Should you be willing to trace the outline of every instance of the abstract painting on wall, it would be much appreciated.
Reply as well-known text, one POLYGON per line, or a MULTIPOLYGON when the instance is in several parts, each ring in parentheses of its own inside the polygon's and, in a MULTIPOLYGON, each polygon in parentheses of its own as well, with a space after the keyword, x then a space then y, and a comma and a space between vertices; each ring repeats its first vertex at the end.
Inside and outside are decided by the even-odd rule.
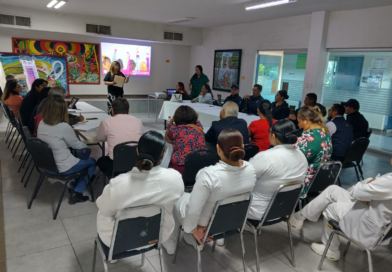
POLYGON ((214 90, 218 90, 230 92, 233 84, 239 85, 239 81, 241 64, 241 60, 242 50, 215 50, 214 61, 213 87, 214 90))
POLYGON ((13 74, 22 86, 23 92, 28 92, 31 88, 31 86, 35 79, 40 78, 44 79, 48 81, 48 87, 63 86, 67 91, 67 96, 69 96, 68 82, 67 77, 67 59, 65 56, 45 55, 32 55, 24 54, 4 53, 0 53, 0 74, 4 75, 13 74))
POLYGON ((17 38, 13 38, 12 41, 14 53, 18 53, 38 55, 45 55, 66 56, 68 63, 68 82, 71 84, 100 84, 100 44, 69 42, 55 41, 41 40, 36 40, 17 38))

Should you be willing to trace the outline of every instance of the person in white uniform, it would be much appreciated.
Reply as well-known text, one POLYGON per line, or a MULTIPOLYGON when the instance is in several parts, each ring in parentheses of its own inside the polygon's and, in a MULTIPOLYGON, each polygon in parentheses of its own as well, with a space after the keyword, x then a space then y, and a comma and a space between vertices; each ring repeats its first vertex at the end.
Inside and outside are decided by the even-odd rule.
MULTIPOLYGON (((319 255, 323 254, 330 235, 334 231, 326 225, 329 220, 334 220, 338 222, 341 230, 351 239, 367 248, 373 248, 377 243, 389 223, 390 225, 392 218, 392 172, 372 179, 370 178, 358 183, 347 190, 335 185, 331 185, 299 212, 295 213, 291 216, 290 223, 294 229, 301 229, 305 219, 316 222, 322 213, 324 216, 324 223, 322 235, 322 244, 313 243, 311 246, 312 250, 319 255)), ((337 235, 335 235, 326 256, 329 260, 336 261, 340 260, 340 253, 339 249, 340 241, 337 235)))
MULTIPOLYGON (((159 133, 155 131, 150 131, 143 134, 140 139, 137 147, 138 159, 135 167, 129 172, 118 176, 112 179, 96 202, 99 209, 97 217, 97 228, 99 237, 106 246, 110 246, 116 214, 125 208, 146 205, 155 204, 164 206, 165 210, 162 235, 162 243, 168 240, 173 231, 175 226, 172 212, 174 204, 182 195, 184 191, 184 186, 181 174, 175 170, 162 168, 159 166, 165 154, 165 141, 163 136, 159 133)), ((129 215, 129 218, 133 218, 138 217, 137 210, 129 215)), ((152 212, 151 216, 157 213, 152 212)))
POLYGON ((247 218, 255 220, 261 220, 274 194, 280 185, 296 181, 304 181, 308 167, 308 163, 304 155, 301 151, 295 149, 293 145, 302 134, 302 129, 296 129, 294 124, 288 120, 280 120, 275 123, 270 130, 269 139, 274 148, 261 152, 252 158, 249 163, 253 165, 256 171, 256 175, 257 179, 256 184, 252 192, 253 198, 251 207, 247 218))
POLYGON ((175 218, 176 228, 169 240, 163 245, 169 254, 174 254, 178 232, 177 229, 181 224, 185 232, 184 238, 187 243, 197 248, 196 240, 202 245, 204 245, 201 241, 205 234, 208 225, 213 213, 216 202, 228 197, 252 191, 256 181, 256 176, 254 167, 249 163, 242 160, 245 155, 242 134, 238 131, 234 129, 225 129, 220 134, 218 138, 217 150, 221 160, 215 165, 203 168, 198 172, 192 194, 186 193, 176 202, 173 213, 175 218))

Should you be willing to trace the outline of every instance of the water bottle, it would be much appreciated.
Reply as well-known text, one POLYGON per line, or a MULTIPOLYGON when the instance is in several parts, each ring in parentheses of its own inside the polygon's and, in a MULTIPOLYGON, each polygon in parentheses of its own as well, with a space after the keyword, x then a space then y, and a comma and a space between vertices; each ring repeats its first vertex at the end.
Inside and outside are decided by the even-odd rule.
POLYGON ((221 94, 216 95, 218 96, 217 102, 218 100, 218 105, 221 106, 221 94))

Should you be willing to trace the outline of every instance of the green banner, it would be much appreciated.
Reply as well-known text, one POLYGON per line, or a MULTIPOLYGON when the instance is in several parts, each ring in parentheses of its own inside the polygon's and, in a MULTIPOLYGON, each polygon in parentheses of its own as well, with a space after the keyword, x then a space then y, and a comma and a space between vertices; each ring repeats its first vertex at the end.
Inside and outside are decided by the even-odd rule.
POLYGON ((306 69, 307 55, 308 54, 299 54, 297 57, 296 69, 306 69))

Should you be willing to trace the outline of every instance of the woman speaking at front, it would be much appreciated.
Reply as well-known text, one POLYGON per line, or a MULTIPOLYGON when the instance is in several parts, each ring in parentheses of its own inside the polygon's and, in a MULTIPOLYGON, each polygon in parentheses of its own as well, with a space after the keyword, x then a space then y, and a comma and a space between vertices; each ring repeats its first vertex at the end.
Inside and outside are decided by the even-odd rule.
POLYGON ((117 98, 123 97, 124 93, 123 87, 116 86, 116 82, 114 82, 115 75, 116 76, 125 77, 124 83, 128 83, 130 75, 129 74, 126 78, 125 76, 121 71, 121 67, 119 62, 114 60, 112 64, 111 64, 109 72, 106 75, 104 79, 104 84, 108 86, 107 104, 108 108, 108 114, 111 115, 112 104, 112 100, 113 101, 117 98))

